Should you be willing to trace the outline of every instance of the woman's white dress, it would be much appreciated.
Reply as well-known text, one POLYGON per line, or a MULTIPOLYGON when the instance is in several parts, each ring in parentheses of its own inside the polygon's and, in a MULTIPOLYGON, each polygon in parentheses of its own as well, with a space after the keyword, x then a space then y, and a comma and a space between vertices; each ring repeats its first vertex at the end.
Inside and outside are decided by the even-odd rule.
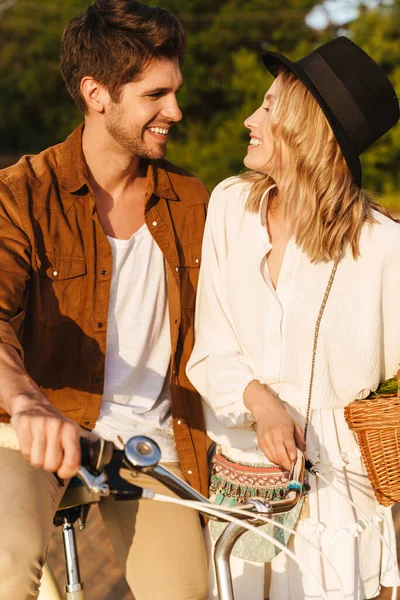
MULTIPOLYGON (((297 422, 304 426, 310 376, 315 324, 333 265, 329 263, 312 263, 292 238, 288 244, 275 291, 270 278, 266 257, 271 247, 266 225, 266 193, 258 214, 245 211, 247 184, 235 178, 220 183, 212 194, 203 245, 202 265, 197 300, 195 347, 187 368, 188 376, 203 397, 208 435, 221 446, 224 454, 233 459, 251 463, 266 461, 257 444, 253 417, 243 404, 243 393, 249 382, 255 379, 269 386, 297 422)), ((307 456, 319 465, 322 474, 357 504, 383 532, 395 557, 395 539, 391 510, 380 507, 375 500, 367 478, 355 437, 344 420, 343 408, 355 398, 364 398, 383 380, 396 374, 400 358, 400 225, 375 212, 376 223, 364 225, 360 241, 360 256, 354 261, 350 249, 339 265, 321 324, 317 351, 311 415, 307 444, 307 456)), ((366 525, 366 517, 324 483, 311 477, 310 518, 300 522, 298 529, 321 548, 334 564, 341 578, 346 600, 362 600, 378 596, 380 584, 391 585, 396 581, 390 555, 374 529, 366 525)), ((271 600, 313 600, 321 597, 320 590, 311 578, 303 574, 293 562, 281 554, 272 561, 271 600)), ((330 567, 298 536, 290 541, 298 557, 308 565, 324 584, 330 600, 340 599, 338 581, 330 567)), ((261 597, 248 581, 248 599, 261 597)))

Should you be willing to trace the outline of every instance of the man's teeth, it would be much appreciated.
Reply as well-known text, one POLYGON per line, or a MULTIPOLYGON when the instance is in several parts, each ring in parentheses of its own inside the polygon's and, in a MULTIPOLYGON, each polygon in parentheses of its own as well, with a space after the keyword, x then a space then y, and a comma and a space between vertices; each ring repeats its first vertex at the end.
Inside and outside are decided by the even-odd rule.
POLYGON ((250 141, 250 145, 258 146, 262 144, 261 140, 255 138, 251 138, 250 141))
POLYGON ((167 135, 169 130, 157 127, 151 127, 150 130, 151 131, 158 134, 167 135))

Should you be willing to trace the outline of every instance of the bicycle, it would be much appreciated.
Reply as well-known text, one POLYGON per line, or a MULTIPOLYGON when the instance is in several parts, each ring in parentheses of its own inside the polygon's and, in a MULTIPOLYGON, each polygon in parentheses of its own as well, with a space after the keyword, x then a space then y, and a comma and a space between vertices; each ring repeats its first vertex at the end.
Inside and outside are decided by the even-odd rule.
MULTIPOLYGON (((266 523, 271 523, 284 529, 286 527, 271 520, 273 516, 289 511, 295 507, 303 495, 304 469, 324 479, 309 461, 305 461, 302 453, 298 451, 297 459, 292 468, 288 493, 283 499, 267 501, 254 498, 249 500, 240 508, 216 506, 186 483, 159 464, 161 453, 159 448, 153 440, 144 436, 136 436, 128 440, 123 450, 119 450, 110 442, 100 439, 94 442, 88 442, 85 438, 81 440, 82 464, 76 477, 71 480, 54 518, 55 525, 62 526, 67 582, 65 589, 67 600, 84 600, 83 585, 80 579, 79 561, 75 537, 74 523, 79 520, 81 529, 84 528, 89 510, 91 505, 100 501, 101 497, 111 495, 116 499, 132 500, 142 498, 159 501, 182 503, 206 514, 211 518, 230 522, 223 532, 215 545, 214 560, 219 600, 235 600, 229 560, 234 545, 241 535, 249 528, 276 545, 302 567, 308 570, 302 563, 287 547, 257 528, 266 523), (137 471, 142 471, 158 480, 175 493, 179 498, 172 498, 131 484, 121 477, 119 472, 122 467, 137 471)), ((64 600, 48 566, 45 567, 39 600, 64 600)), ((321 598, 328 598, 322 584, 309 572, 317 581, 321 589, 321 598)), ((396 588, 393 588, 392 600, 396 599, 396 588)), ((309 542, 321 555, 323 554, 313 543, 309 542)), ((5 444, 0 435, 0 446, 5 444)), ((295 535, 299 533, 286 528, 295 535)), ((341 582, 340 588, 344 599, 341 582)))

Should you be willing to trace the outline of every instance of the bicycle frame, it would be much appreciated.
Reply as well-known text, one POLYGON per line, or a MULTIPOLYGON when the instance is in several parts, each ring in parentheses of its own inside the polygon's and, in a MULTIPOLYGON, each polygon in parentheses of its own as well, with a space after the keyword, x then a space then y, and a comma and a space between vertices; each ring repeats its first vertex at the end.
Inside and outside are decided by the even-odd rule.
MULTIPOLYGON (((214 558, 219 596, 219 600, 234 600, 234 595, 229 562, 230 554, 237 539, 249 528, 256 532, 255 526, 264 525, 263 517, 286 512, 295 506, 301 496, 305 464, 303 456, 300 452, 291 474, 294 484, 284 500, 266 502, 252 498, 242 509, 230 509, 213 505, 204 497, 160 465, 160 450, 154 441, 143 436, 137 436, 128 440, 123 452, 115 451, 112 459, 111 442, 100 441, 101 454, 110 455, 103 470, 101 456, 95 464, 94 473, 81 466, 79 476, 85 485, 78 506, 85 502, 93 503, 99 501, 101 497, 110 493, 123 498, 147 498, 155 500, 180 503, 221 520, 236 521, 227 526, 215 546, 214 558), (131 485, 119 476, 119 470, 121 466, 144 472, 162 482, 184 500, 168 497, 131 485), (230 515, 223 515, 224 511, 229 511, 230 515)), ((79 579, 79 566, 76 549, 73 522, 78 519, 74 518, 71 523, 67 518, 63 525, 63 539, 65 546, 65 551, 68 582, 66 588, 66 596, 62 595, 48 566, 44 567, 40 600, 83 600, 83 587, 79 579)), ((11 426, 0 423, 0 446, 18 449, 15 435, 10 437, 11 426)), ((302 562, 283 545, 281 549, 302 568, 302 562)), ((309 472, 327 482, 311 463, 306 465, 309 472)), ((68 488, 62 503, 72 509, 76 504, 70 502, 68 488)), ((268 539, 266 533, 259 531, 260 536, 268 539)), ((270 542, 280 545, 273 538, 269 538, 270 542)), ((396 591, 393 587, 392 599, 396 597, 396 591)), ((347 499, 354 507, 358 508, 351 499, 347 499)), ((378 528, 371 523, 370 527, 376 528, 379 534, 378 528)), ((324 591, 321 597, 328 598, 324 591)), ((308 568, 309 574, 315 577, 308 568)))
MULTIPOLYGON (((197 492, 186 483, 158 464, 161 457, 160 451, 156 443, 152 440, 143 436, 137 436, 128 440, 124 450, 125 463, 135 470, 142 470, 176 492, 179 497, 199 502, 210 507, 209 500, 197 492)), ((218 590, 220 600, 234 600, 234 593, 229 561, 231 551, 237 539, 246 531, 241 524, 235 524, 231 523, 222 534, 214 552, 218 590)), ((66 595, 67 600, 84 600, 83 586, 80 580, 79 565, 73 522, 67 521, 63 526, 63 538, 67 576, 66 595)), ((294 507, 301 496, 301 485, 296 484, 290 491, 285 499, 268 502, 263 502, 257 507, 257 501, 250 502, 243 511, 242 519, 250 519, 258 526, 262 525, 263 521, 254 521, 257 511, 261 509, 264 514, 272 515, 287 511, 294 507)), ((89 472, 85 467, 81 467, 78 475, 85 484, 86 493, 93 494, 86 499, 95 501, 99 501, 101 495, 108 495, 109 490, 104 473, 96 476, 89 472)), ((38 600, 64 600, 54 580, 48 565, 44 574, 43 589, 38 600)), ((304 477, 304 456, 299 452, 298 460, 291 471, 290 481, 302 482, 304 477)), ((66 492, 62 506, 71 508, 67 496, 66 492)), ((151 498, 152 493, 146 490, 144 496, 151 498)))

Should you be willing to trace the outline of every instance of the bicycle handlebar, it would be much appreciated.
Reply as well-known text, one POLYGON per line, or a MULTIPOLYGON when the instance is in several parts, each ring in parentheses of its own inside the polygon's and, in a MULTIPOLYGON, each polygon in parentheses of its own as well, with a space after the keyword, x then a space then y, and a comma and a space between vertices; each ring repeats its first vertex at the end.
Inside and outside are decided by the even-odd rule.
MULTIPOLYGON (((100 439, 93 442, 83 438, 81 439, 82 461, 82 466, 79 472, 81 478, 89 488, 96 489, 103 495, 114 494, 117 499, 126 499, 137 498, 145 496, 150 497, 149 492, 131 484, 119 476, 119 469, 124 466, 133 471, 144 472, 162 483, 179 497, 186 500, 191 500, 211 505, 209 500, 171 472, 159 464, 161 453, 157 444, 150 438, 143 436, 134 436, 127 441, 124 450, 117 450, 113 443, 100 439)), ((297 460, 293 465, 290 475, 289 490, 285 498, 277 500, 266 501, 256 498, 252 499, 243 505, 244 513, 242 518, 249 518, 249 512, 271 515, 287 512, 296 506, 303 492, 303 486, 305 463, 303 454, 298 450, 297 460)))

